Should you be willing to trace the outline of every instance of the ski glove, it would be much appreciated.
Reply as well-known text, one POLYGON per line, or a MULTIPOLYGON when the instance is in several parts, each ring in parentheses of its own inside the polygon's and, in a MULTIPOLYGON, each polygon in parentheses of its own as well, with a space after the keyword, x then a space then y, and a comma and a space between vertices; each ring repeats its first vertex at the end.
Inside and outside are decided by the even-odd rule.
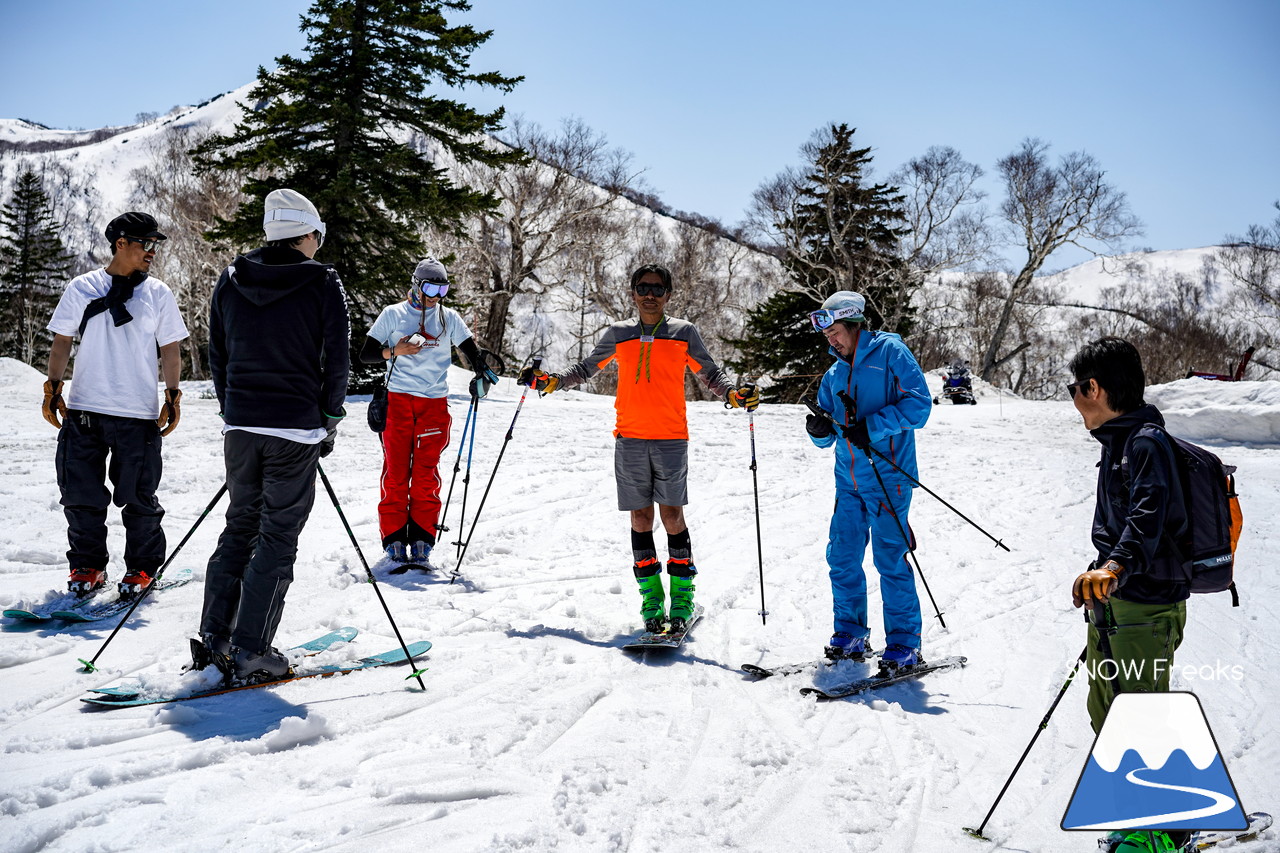
POLYGON ((561 378, 558 374, 548 374, 543 371, 530 367, 523 370, 519 378, 519 383, 535 390, 545 395, 553 393, 559 386, 561 378))
POLYGON ((44 394, 44 400, 42 406, 42 414, 46 421, 59 430, 62 424, 60 418, 65 418, 67 409, 61 394, 62 380, 47 379, 43 386, 44 394))
POLYGON ((833 422, 828 418, 819 416, 815 414, 809 414, 806 418, 805 428, 809 435, 817 439, 825 438, 831 435, 833 430, 833 422))
POLYGON ((335 444, 338 430, 336 423, 327 428, 326 435, 319 443, 320 449, 320 458, 326 457, 333 451, 335 444))
POLYGON ((161 436, 167 436, 176 428, 180 419, 180 402, 182 393, 180 389, 173 388, 165 390, 165 400, 162 406, 160 414, 156 421, 161 436))
POLYGON ((758 387, 752 383, 745 383, 739 387, 726 392, 725 405, 731 408, 745 408, 749 411, 754 411, 758 406, 760 402, 758 387))
POLYGON ((841 430, 843 435, 847 439, 857 448, 865 452, 869 451, 871 444, 867 424, 865 418, 860 418, 850 425, 842 425, 841 430))
POLYGON ((1123 571, 1123 567, 1112 560, 1108 560, 1100 566, 1084 572, 1075 579, 1072 589, 1073 606, 1079 607, 1085 604, 1092 606, 1095 601, 1106 604, 1118 585, 1118 577, 1123 571))
POLYGON ((476 373, 476 375, 469 384, 469 389, 472 397, 477 398, 482 398, 486 396, 489 389, 495 385, 499 379, 498 375, 492 370, 487 367, 476 373))

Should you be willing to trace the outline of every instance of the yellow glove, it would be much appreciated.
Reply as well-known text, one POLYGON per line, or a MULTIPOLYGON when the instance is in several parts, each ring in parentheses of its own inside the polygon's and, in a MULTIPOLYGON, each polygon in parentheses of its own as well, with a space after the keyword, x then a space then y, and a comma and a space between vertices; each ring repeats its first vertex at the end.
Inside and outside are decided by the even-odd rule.
POLYGON ((1074 581, 1072 589, 1073 606, 1079 607, 1085 604, 1092 606, 1095 600, 1105 604, 1118 587, 1118 575, 1123 572, 1123 567, 1111 559, 1100 566, 1080 574, 1074 581))
POLYGON ((745 408, 749 411, 754 411, 758 406, 760 402, 758 387, 751 383, 746 383, 736 389, 732 389, 726 393, 726 406, 733 408, 745 408))
POLYGON ((541 370, 530 367, 523 370, 519 378, 519 384, 529 387, 545 395, 552 393, 558 388, 561 377, 557 374, 548 374, 541 370))
POLYGON ((42 406, 42 414, 46 421, 59 430, 62 424, 60 418, 65 418, 67 409, 61 394, 62 380, 47 379, 43 386, 44 394, 44 400, 42 406))
POLYGON ((176 428, 180 419, 180 402, 182 395, 181 390, 175 388, 165 390, 165 398, 160 415, 156 422, 162 436, 167 436, 176 428))

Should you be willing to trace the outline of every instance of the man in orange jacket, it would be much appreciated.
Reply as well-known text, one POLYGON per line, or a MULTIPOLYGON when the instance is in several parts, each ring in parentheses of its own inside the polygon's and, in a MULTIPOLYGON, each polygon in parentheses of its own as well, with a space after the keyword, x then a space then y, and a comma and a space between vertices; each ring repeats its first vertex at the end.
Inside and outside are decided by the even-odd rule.
POLYGON ((694 610, 694 578, 697 573, 691 554, 691 542, 682 507, 687 504, 688 432, 684 387, 686 367, 730 407, 754 410, 760 401, 756 385, 735 386, 707 350, 695 325, 664 313, 672 291, 671 273, 661 265, 644 264, 631 275, 631 293, 638 310, 638 318, 611 324, 588 357, 562 374, 548 374, 528 367, 519 381, 545 394, 582 384, 614 360, 617 366, 615 470, 619 509, 630 513, 634 569, 642 596, 641 612, 647 632, 661 632, 668 623, 672 632, 683 631, 694 610), (653 533, 655 504, 667 534, 671 593, 668 612, 653 533))

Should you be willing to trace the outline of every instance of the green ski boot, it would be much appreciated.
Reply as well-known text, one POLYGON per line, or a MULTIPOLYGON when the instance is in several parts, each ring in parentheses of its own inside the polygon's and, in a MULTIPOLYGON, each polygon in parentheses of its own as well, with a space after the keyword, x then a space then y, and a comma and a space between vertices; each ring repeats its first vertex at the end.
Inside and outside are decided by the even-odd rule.
POLYGON ((662 633, 665 629, 665 594, 662 582, 660 562, 655 558, 649 558, 634 564, 633 570, 638 582, 642 598, 641 616, 644 621, 646 631, 652 633, 662 633))
POLYGON ((1114 831, 1100 841, 1099 848, 1110 853, 1179 853, 1188 838, 1186 833, 1176 833, 1176 838, 1161 830, 1114 831))
POLYGON ((696 569, 689 559, 672 559, 667 562, 667 570, 670 577, 671 594, 670 623, 672 633, 683 631, 694 610, 694 600, 696 569))

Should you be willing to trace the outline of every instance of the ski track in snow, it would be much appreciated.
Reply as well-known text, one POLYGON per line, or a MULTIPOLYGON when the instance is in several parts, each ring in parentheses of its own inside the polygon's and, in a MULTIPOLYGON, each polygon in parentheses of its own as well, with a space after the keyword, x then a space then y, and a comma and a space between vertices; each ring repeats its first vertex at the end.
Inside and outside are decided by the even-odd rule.
MULTIPOLYGON (((768 624, 762 624, 746 417, 713 403, 691 403, 690 524, 706 616, 680 653, 631 655, 616 648, 639 629, 625 515, 616 511, 612 467, 612 399, 571 393, 526 400, 462 567, 463 582, 448 584, 457 538, 467 534, 520 394, 508 379, 480 407, 465 524, 458 521, 464 475, 459 474, 434 574, 389 575, 377 546, 378 450, 356 401, 325 468, 406 641, 430 639, 422 693, 399 666, 176 705, 96 711, 78 701, 88 688, 179 670, 199 616, 204 567, 221 527, 225 503, 210 514, 173 565, 193 567, 197 581, 149 600, 102 655, 97 674, 79 673, 77 659, 94 655, 116 622, 3 627, 0 660, 7 690, 0 700, 0 852, 250 849, 266 851, 657 851, 687 850, 1066 851, 1091 847, 1092 839, 1057 827, 1091 745, 1081 672, 986 829, 994 844, 975 843, 960 831, 981 821, 1085 642, 1083 619, 1068 603, 1068 582, 1087 561, 1097 449, 1069 403, 1029 403, 980 395, 980 406, 938 406, 918 439, 923 482, 1010 547, 1007 554, 923 491, 915 492, 911 515, 921 567, 950 629, 942 630, 921 585, 925 657, 965 654, 969 666, 852 699, 820 703, 798 695, 809 674, 752 681, 738 666, 811 661, 829 636, 831 603, 824 554, 832 496, 832 456, 809 445, 800 406, 764 406, 755 414, 768 624)), ((1222 596, 1196 596, 1178 665, 1241 664, 1243 680, 1174 676, 1174 688, 1197 691, 1247 810, 1275 809, 1264 797, 1280 790, 1280 746, 1274 709, 1280 697, 1280 579, 1272 571, 1280 535, 1280 448, 1217 447, 1227 462, 1239 465, 1246 526, 1239 553, 1242 608, 1222 596)), ((39 374, 11 381, 11 435, 0 440, 0 606, 34 601, 65 584, 63 522, 53 475, 54 432, 39 418, 39 374)), ((397 641, 326 494, 319 486, 280 630, 282 646, 349 624, 361 635, 340 653, 352 657, 394 649, 397 641)), ((221 483, 217 403, 188 388, 181 425, 166 441, 162 500, 170 548, 185 534, 221 483)), ((467 402, 454 397, 454 440, 441 461, 447 491, 467 402)), ((873 642, 883 644, 876 577, 870 570, 873 642)), ((118 512, 108 525, 113 556, 124 549, 118 512)), ((1276 831, 1240 851, 1271 849, 1276 831)), ((842 681, 855 664, 817 678, 842 681)))

